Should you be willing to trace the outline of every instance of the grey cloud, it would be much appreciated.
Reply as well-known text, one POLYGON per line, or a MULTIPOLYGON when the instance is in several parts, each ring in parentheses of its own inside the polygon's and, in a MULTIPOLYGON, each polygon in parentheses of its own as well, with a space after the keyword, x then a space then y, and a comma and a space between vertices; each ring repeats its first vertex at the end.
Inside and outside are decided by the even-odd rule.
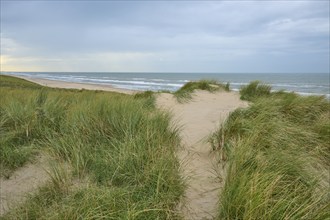
MULTIPOLYGON (((56 58, 79 56, 86 54, 127 53, 139 53, 152 54, 156 57, 164 57, 162 62, 157 58, 145 57, 155 69, 165 68, 164 62, 168 64, 181 63, 182 68, 188 68, 192 61, 195 62, 194 67, 206 68, 214 70, 219 68, 219 63, 228 62, 228 66, 236 61, 249 68, 257 63, 259 59, 273 69, 272 63, 286 63, 287 58, 306 60, 308 65, 307 53, 314 57, 319 55, 320 61, 318 71, 330 71, 326 66, 330 63, 323 58, 329 51, 329 2, 297 1, 287 2, 277 1, 257 2, 201 1, 185 2, 175 1, 169 2, 133 1, 123 2, 59 1, 13 2, 1 1, 1 39, 4 39, 1 46, 1 53, 13 56, 30 56, 56 58), (279 54, 286 58, 279 58, 279 54), (253 63, 248 65, 242 63, 253 63)), ((293 62, 292 66, 298 69, 302 67, 293 62)))

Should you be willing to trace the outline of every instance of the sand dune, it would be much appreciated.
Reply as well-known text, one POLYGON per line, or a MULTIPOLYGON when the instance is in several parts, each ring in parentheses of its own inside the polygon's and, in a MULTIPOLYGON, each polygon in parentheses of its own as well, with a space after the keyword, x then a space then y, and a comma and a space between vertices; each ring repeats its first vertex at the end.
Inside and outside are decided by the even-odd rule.
MULTIPOLYGON (((186 180, 188 185, 184 198, 181 203, 179 208, 185 218, 190 220, 197 219, 213 219, 216 214, 219 191, 222 185, 222 182, 218 175, 224 175, 219 167, 218 161, 210 146, 207 142, 208 137, 226 118, 230 112, 240 107, 246 107, 247 103, 240 100, 238 93, 226 92, 210 93, 206 91, 196 91, 192 100, 186 103, 179 104, 172 94, 164 93, 158 95, 157 100, 157 105, 159 108, 171 111, 173 115, 172 124, 181 128, 182 148, 177 150, 177 155, 181 165, 181 173, 186 180)), ((5 212, 10 204, 22 199, 26 194, 34 191, 37 187, 42 186, 47 179, 47 175, 45 175, 45 170, 32 164, 30 164, 16 171, 11 179, 7 180, 1 180, 1 215, 5 212), (24 187, 28 180, 31 187, 24 187)), ((110 86, 65 82, 34 78, 22 77, 21 78, 46 86, 58 88, 82 89, 111 91, 129 94, 133 94, 137 91, 126 90, 114 88, 110 86)))

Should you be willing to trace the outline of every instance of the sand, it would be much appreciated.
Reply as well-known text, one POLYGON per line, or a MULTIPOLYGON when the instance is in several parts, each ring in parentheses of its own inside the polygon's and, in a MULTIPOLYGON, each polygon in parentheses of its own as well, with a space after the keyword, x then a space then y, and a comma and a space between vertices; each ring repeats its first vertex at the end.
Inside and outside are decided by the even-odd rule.
POLYGON ((157 102, 158 107, 171 111, 173 115, 172 123, 176 126, 181 127, 182 148, 176 152, 181 164, 181 174, 186 180, 188 185, 183 199, 179 208, 185 219, 189 220, 212 219, 216 217, 218 206, 218 199, 220 194, 220 190, 223 185, 223 179, 225 174, 216 153, 212 151, 211 147, 207 140, 211 133, 217 129, 222 122, 226 119, 230 112, 240 107, 246 107, 247 103, 240 100, 238 93, 228 92, 210 93, 206 91, 197 91, 192 101, 182 104, 178 104, 175 98, 170 94, 162 94, 158 97, 157 102))
POLYGON ((39 187, 43 185, 49 180, 49 176, 45 168, 47 165, 47 160, 45 156, 38 156, 34 162, 35 163, 30 163, 18 169, 11 175, 9 179, 0 178, 0 186, 1 190, 0 197, 0 216, 6 213, 9 209, 18 205, 26 200, 28 195, 35 192, 39 187))
MULTIPOLYGON (((206 91, 196 91, 192 101, 182 104, 178 103, 172 94, 163 93, 157 96, 157 105, 159 108, 171 111, 173 115, 172 124, 181 128, 182 148, 177 150, 177 155, 181 165, 181 174, 187 182, 187 188, 184 196, 178 208, 182 213, 185 219, 190 220, 199 219, 213 219, 216 215, 218 207, 218 201, 220 190, 223 185, 222 179, 225 174, 215 153, 211 151, 211 146, 207 143, 207 139, 212 132, 216 130, 219 126, 226 118, 230 112, 240 107, 246 107, 247 103, 240 100, 238 94, 233 92, 226 92, 210 93, 206 91)), ((14 172, 9 180, 1 179, 1 202, 0 215, 4 214, 10 207, 25 200, 27 194, 32 193, 39 187, 43 186, 49 178, 44 168, 44 162, 40 159, 38 163, 32 164, 28 164, 14 172)), ((132 94, 138 91, 119 89, 110 86, 78 83, 74 83, 26 77, 19 77, 45 86, 56 88, 82 89, 93 90, 100 90, 132 94)))

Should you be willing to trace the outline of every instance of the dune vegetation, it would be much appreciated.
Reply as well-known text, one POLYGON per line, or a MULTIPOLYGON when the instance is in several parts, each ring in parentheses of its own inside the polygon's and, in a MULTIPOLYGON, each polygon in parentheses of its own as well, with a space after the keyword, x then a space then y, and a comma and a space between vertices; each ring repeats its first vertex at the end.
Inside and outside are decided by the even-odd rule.
POLYGON ((247 109, 238 109, 232 112, 224 124, 213 135, 210 140, 214 149, 218 152, 227 171, 224 184, 220 198, 218 219, 324 219, 330 219, 329 171, 330 161, 330 103, 323 97, 311 96, 303 97, 293 93, 277 92, 270 92, 270 87, 259 82, 253 82, 240 90, 241 98, 253 101, 247 109))
POLYGON ((230 87, 229 83, 225 84, 222 83, 215 80, 201 80, 199 81, 193 81, 189 82, 184 85, 178 90, 173 93, 174 95, 177 99, 179 103, 182 103, 188 101, 192 99, 192 95, 195 90, 203 90, 211 92, 215 92, 221 90, 225 91, 229 91, 230 90, 229 86, 230 87))
POLYGON ((264 84, 259 81, 253 81, 247 85, 241 87, 240 90, 241 99, 243 100, 252 101, 257 98, 262 97, 267 97, 271 92, 271 86, 264 84))
POLYGON ((177 130, 170 126, 170 115, 155 108, 153 95, 147 94, 133 96, 109 92, 78 90, 50 89, 24 80, 6 76, 0 76, 1 87, 0 92, 1 99, 0 110, 0 148, 1 174, 2 178, 7 178, 17 169, 41 154, 49 157, 49 165, 47 169, 50 176, 49 182, 20 206, 7 212, 1 219, 180 219, 180 214, 175 210, 184 189, 184 185, 178 171, 179 164, 175 155, 175 149, 180 143, 177 130))
MULTIPOLYGON (((129 95, 100 91, 57 89, 48 88, 17 78, 0 75, 0 178, 9 178, 16 169, 36 159, 39 154, 48 157, 49 181, 26 201, 5 214, 1 219, 183 219, 177 208, 186 186, 179 173, 179 163, 175 155, 175 150, 180 144, 179 131, 170 125, 170 115, 155 108, 155 94, 150 91, 129 95)), ((255 81, 240 89, 241 99, 251 101, 248 108, 238 109, 231 113, 223 125, 211 135, 210 142, 217 153, 226 171, 226 176, 219 177, 224 181, 219 203, 218 219, 330 219, 329 171, 330 161, 330 102, 323 97, 312 96, 304 97, 293 93, 271 92, 270 86, 255 81)), ((229 85, 210 80, 203 80, 186 84, 174 94, 179 102, 189 101, 196 89, 214 92, 220 90, 229 91, 229 85)))

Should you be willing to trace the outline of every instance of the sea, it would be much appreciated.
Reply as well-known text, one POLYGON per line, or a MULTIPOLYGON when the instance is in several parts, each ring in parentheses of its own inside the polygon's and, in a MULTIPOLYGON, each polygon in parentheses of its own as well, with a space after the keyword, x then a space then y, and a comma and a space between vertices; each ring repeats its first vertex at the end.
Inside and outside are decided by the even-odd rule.
POLYGON ((242 85, 247 85, 250 81, 258 80, 271 86, 273 91, 277 91, 281 90, 290 92, 294 92, 303 95, 323 95, 330 99, 330 77, 329 73, 272 73, 274 74, 268 73, 170 73, 150 72, 146 73, 140 72, 0 72, 3 74, 33 78, 38 78, 70 82, 95 84, 110 85, 116 88, 120 88, 132 90, 147 91, 145 90, 158 91, 165 90, 172 91, 176 91, 186 83, 190 81, 194 81, 202 79, 213 79, 225 83, 229 82, 231 90, 238 91, 242 85))

